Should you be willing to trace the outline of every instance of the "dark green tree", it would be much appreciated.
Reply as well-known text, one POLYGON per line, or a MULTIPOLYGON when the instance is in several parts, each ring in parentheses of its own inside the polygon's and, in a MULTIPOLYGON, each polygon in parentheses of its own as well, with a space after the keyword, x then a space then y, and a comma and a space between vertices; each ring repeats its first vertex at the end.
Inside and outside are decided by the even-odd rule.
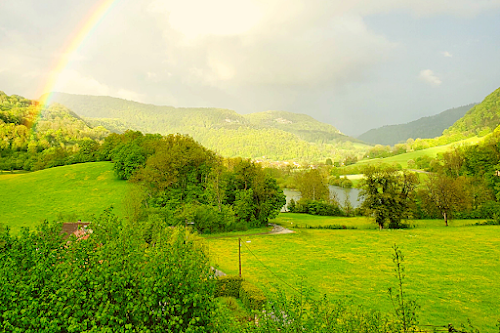
POLYGON ((363 169, 364 177, 361 183, 363 201, 362 206, 368 216, 373 216, 381 230, 388 221, 390 228, 397 228, 401 227, 401 220, 408 215, 410 206, 412 202, 415 187, 418 182, 418 178, 414 173, 408 172, 400 172, 395 167, 387 165, 368 165, 363 169))

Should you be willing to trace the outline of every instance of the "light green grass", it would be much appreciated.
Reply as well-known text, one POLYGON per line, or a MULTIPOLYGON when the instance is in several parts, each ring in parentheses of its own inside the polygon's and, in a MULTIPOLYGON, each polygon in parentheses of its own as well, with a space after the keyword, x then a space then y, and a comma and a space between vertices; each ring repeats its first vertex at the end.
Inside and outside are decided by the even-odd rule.
MULTIPOLYGON (((354 303, 387 312, 393 311, 387 291, 388 287, 396 287, 397 281, 394 276, 394 266, 392 262, 393 244, 398 244, 405 257, 406 277, 406 289, 409 296, 416 298, 421 307, 420 323, 438 325, 466 323, 468 318, 483 331, 494 331, 496 322, 500 317, 499 281, 500 277, 500 228, 495 226, 440 227, 438 221, 421 221, 428 227, 403 230, 309 230, 300 229, 294 234, 253 236, 243 237, 242 256, 242 269, 244 277, 268 290, 278 285, 288 293, 295 293, 286 283, 298 289, 301 283, 315 290, 312 295, 319 298, 323 292, 333 298, 347 299, 354 303)), ((211 257, 221 270, 229 274, 238 274, 238 241, 233 238, 207 240, 211 257)), ((367 222, 356 218, 349 223, 363 225, 367 222)), ((310 224, 315 219, 309 219, 310 224)))
POLYGON ((443 153, 449 150, 451 147, 459 145, 477 144, 482 138, 477 137, 473 137, 468 139, 444 145, 415 151, 397 155, 385 158, 367 159, 359 161, 356 165, 362 164, 383 163, 387 163, 389 164, 396 163, 400 164, 403 168, 408 168, 407 161, 411 159, 414 160, 417 158, 425 155, 434 158, 440 153, 443 153))
POLYGON ((0 174, 0 222, 9 226, 14 234, 18 232, 21 227, 33 227, 44 219, 55 220, 61 214, 65 216, 74 215, 77 219, 88 220, 95 214, 100 214, 110 206, 114 206, 114 212, 122 216, 122 200, 128 188, 129 184, 125 181, 117 180, 113 173, 111 162, 95 162, 57 167, 30 173, 14 174, 0 174))
MULTIPOLYGON (((281 213, 277 218, 271 221, 272 223, 276 223, 288 228, 302 228, 333 225, 344 225, 347 227, 354 227, 357 229, 378 229, 378 226, 372 218, 364 217, 360 216, 356 217, 351 217, 319 216, 306 214, 288 213, 281 213)), ((408 224, 413 228, 428 228, 445 227, 444 220, 436 219, 430 220, 405 220, 404 222, 408 224)), ((479 222, 483 222, 487 220, 449 220, 448 222, 451 227, 471 226, 479 222)))
POLYGON ((250 229, 242 231, 235 231, 219 233, 211 234, 204 234, 203 237, 206 238, 210 238, 231 237, 236 237, 254 234, 266 233, 270 232, 273 228, 272 226, 267 226, 265 227, 250 229))

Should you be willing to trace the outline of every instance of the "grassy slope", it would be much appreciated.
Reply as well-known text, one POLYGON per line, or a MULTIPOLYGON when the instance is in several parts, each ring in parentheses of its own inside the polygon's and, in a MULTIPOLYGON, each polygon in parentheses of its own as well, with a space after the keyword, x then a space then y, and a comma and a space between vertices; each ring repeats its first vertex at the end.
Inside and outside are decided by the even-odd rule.
MULTIPOLYGON (((242 264, 244 277, 269 289, 279 285, 289 293, 295 292, 282 283, 280 279, 297 288, 303 279, 304 284, 316 290, 312 295, 318 298, 322 292, 334 298, 350 299, 354 303, 386 311, 393 311, 386 289, 396 286, 392 262, 393 244, 398 244, 405 256, 407 291, 421 306, 421 324, 445 325, 450 322, 456 324, 465 323, 468 318, 483 331, 493 331, 500 314, 500 301, 498 297, 498 282, 500 278, 500 249, 498 245, 500 238, 500 228, 493 226, 471 227, 441 227, 442 221, 420 221, 426 227, 406 230, 298 230, 296 234, 241 237, 245 244, 242 248, 242 264), (268 270, 249 252, 248 247, 276 276, 268 270)), ((238 245, 234 238, 208 240, 211 256, 221 269, 230 274, 236 274, 238 269, 238 245)), ((368 226, 369 220, 355 219, 335 219, 334 223, 322 221, 326 224, 355 224, 359 227, 368 226)), ((307 215, 297 216, 286 214, 285 218, 301 224, 310 219, 307 215)), ((468 223, 456 221, 456 225, 468 223)))
POLYGON ((0 173, 0 222, 9 225, 14 233, 18 232, 21 227, 33 227, 40 221, 44 219, 55 220, 59 213, 66 215, 74 215, 78 219, 87 220, 94 214, 100 214, 105 209, 112 205, 115 207, 115 213, 122 215, 122 199, 127 190, 128 184, 124 181, 117 180, 114 175, 111 162, 97 162, 57 167, 31 173, 18 174, 0 173))
POLYGON ((436 158, 437 154, 446 152, 450 148, 457 145, 468 144, 476 144, 484 138, 473 137, 468 139, 467 139, 445 145, 414 151, 385 158, 367 159, 358 162, 357 164, 365 164, 382 162, 385 163, 397 163, 401 164, 403 168, 407 168, 407 161, 411 159, 415 160, 418 157, 426 155, 432 158, 436 158))

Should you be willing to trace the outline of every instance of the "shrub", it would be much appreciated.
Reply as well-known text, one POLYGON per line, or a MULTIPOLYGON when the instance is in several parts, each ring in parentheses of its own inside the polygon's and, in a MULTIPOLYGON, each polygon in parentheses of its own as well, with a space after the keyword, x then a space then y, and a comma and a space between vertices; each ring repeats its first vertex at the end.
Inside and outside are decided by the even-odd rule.
POLYGON ((239 297, 244 305, 248 308, 254 310, 261 310, 264 306, 266 302, 266 297, 260 289, 254 285, 246 281, 242 281, 239 293, 239 297))
POLYGON ((231 275, 223 276, 217 279, 215 293, 215 297, 229 296, 239 298, 240 289, 243 281, 244 281, 242 277, 231 275))
POLYGON ((296 213, 305 213, 313 215, 328 216, 343 216, 343 213, 336 202, 331 202, 316 200, 301 199, 296 202, 294 209, 289 211, 296 213))

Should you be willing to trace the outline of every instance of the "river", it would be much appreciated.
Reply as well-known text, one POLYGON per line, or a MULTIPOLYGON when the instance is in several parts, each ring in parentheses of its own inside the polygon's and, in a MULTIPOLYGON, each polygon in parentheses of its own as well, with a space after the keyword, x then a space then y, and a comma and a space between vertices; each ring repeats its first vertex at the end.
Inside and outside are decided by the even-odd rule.
MULTIPOLYGON (((353 208, 359 207, 361 203, 358 199, 358 196, 361 190, 357 188, 352 188, 348 189, 337 186, 329 185, 330 193, 330 198, 335 197, 342 207, 344 204, 347 196, 349 196, 349 200, 353 208)), ((286 197, 287 205, 292 198, 297 202, 301 197, 301 192, 286 188, 283 190, 286 197)), ((286 204, 282 209, 282 211, 286 211, 286 204)))

